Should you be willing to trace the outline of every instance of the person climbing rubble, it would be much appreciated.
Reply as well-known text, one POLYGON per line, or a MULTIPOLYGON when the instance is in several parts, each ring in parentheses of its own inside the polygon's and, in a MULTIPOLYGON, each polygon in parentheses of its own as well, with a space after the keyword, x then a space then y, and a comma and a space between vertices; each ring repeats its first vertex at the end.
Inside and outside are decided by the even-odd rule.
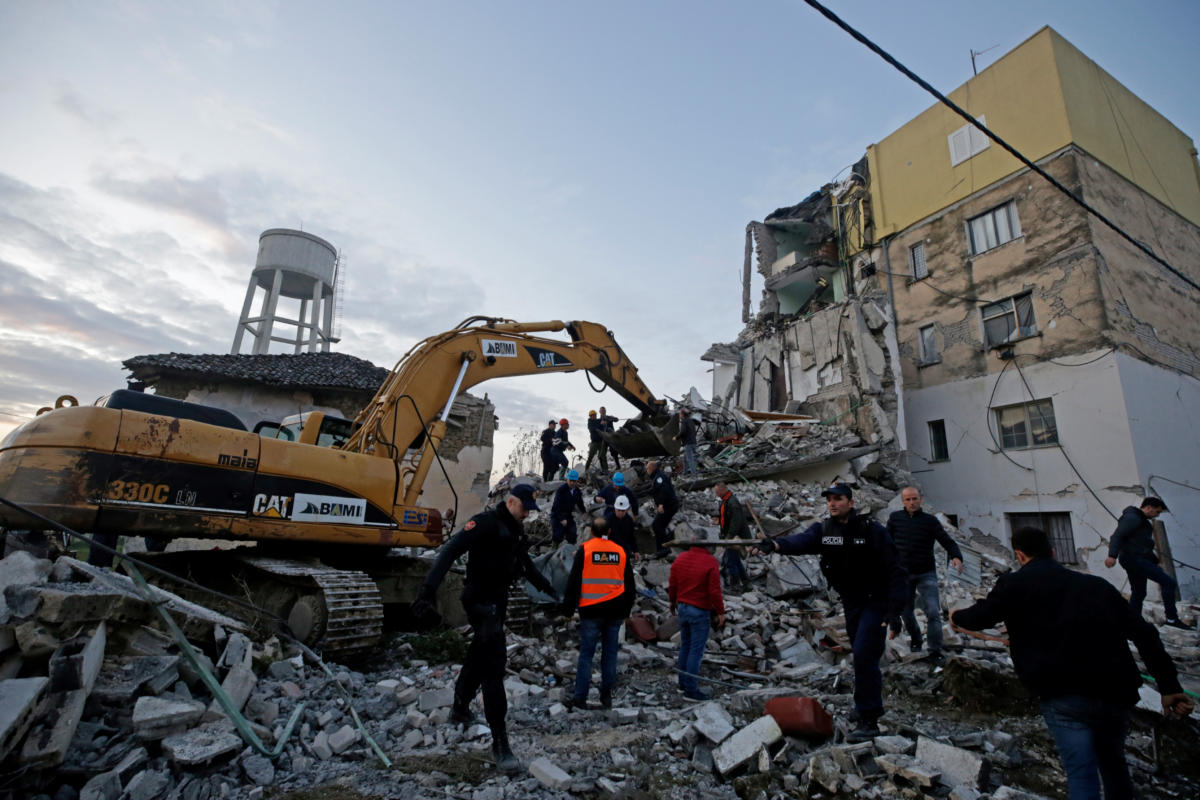
POLYGON ((698 425, 688 409, 681 406, 678 411, 679 419, 679 428, 678 433, 672 437, 682 443, 683 466, 682 475, 694 475, 697 471, 696 450, 698 425))
POLYGON ((548 427, 542 431, 540 437, 541 449, 540 454, 542 462, 542 478, 543 482, 550 481, 553 476, 556 465, 554 454, 554 440, 557 428, 557 420, 551 419, 548 423, 548 427))
POLYGON ((708 700, 710 696, 699 689, 698 676, 710 629, 710 619, 719 629, 725 623, 725 610, 718 563, 705 545, 694 544, 676 558, 669 573, 668 592, 671 612, 679 618, 680 642, 677 660, 678 685, 686 698, 698 701, 708 700))
POLYGON ((1187 717, 1195 708, 1178 681, 1176 668, 1153 626, 1143 620, 1111 584, 1101 578, 1068 570, 1055 560, 1045 531, 1027 526, 1012 533, 1012 548, 1020 569, 1000 577, 988 596, 968 608, 951 611, 951 624, 976 632, 1004 622, 1009 636, 1013 664, 1020 680, 1040 701, 1043 717, 1058 747, 1071 800, 1101 797, 1117 800, 1135 796, 1125 757, 1125 742, 1131 710, 1138 700, 1142 677, 1126 643, 1132 640, 1161 693, 1162 712, 1169 718, 1187 717))
POLYGON ((667 527, 679 509, 680 504, 670 477, 661 469, 658 461, 652 460, 646 463, 647 477, 651 479, 651 501, 656 509, 657 513, 652 524, 657 549, 655 558, 664 558, 670 553, 669 549, 665 546, 670 537, 667 527))
POLYGON ((1194 626, 1179 620, 1176 604, 1177 582, 1160 567, 1154 540, 1152 521, 1168 509, 1162 499, 1150 496, 1143 499, 1139 507, 1128 506, 1123 511, 1117 527, 1110 540, 1108 554, 1104 564, 1110 569, 1119 561, 1127 573, 1130 584, 1130 605, 1135 613, 1141 617, 1148 580, 1152 580, 1159 584, 1167 625, 1186 630, 1194 626))
POLYGON ((531 511, 538 510, 533 487, 527 484, 513 486, 506 500, 474 516, 441 548, 411 609, 415 617, 427 616, 434 609, 437 589, 454 562, 466 553, 468 559, 461 601, 472 630, 472 638, 455 686, 450 720, 465 726, 475 722, 469 705, 482 688, 485 716, 492 733, 492 748, 498 769, 508 774, 519 772, 522 766, 511 750, 506 729, 507 699, 503 683, 507 656, 504 627, 508 598, 508 587, 516 577, 523 576, 538 589, 555 598, 557 594, 550 582, 534 565, 528 553, 529 544, 522 525, 531 511))
POLYGON ((558 430, 554 433, 552 443, 552 455, 554 466, 551 476, 551 480, 565 474, 569 468, 569 461, 564 451, 569 450, 573 451, 577 449, 570 443, 568 434, 569 422, 565 417, 558 422, 558 430))
POLYGON ((609 538, 618 544, 624 549, 631 559, 639 558, 636 540, 636 522, 634 518, 629 497, 621 495, 616 498, 612 506, 605 506, 603 513, 603 517, 609 527, 609 538))
POLYGON ((908 486, 901 490, 901 498, 904 508, 891 513, 886 526, 893 539, 901 561, 908 574, 908 590, 902 620, 914 652, 921 650, 924 642, 915 613, 915 599, 918 593, 926 620, 926 638, 928 642, 928 659, 935 664, 942 661, 943 635, 937 572, 934 559, 933 546, 935 541, 946 550, 952 567, 961 573, 963 569, 963 556, 960 548, 944 529, 938 519, 922 509, 922 495, 916 487, 908 486))
POLYGON ((597 644, 601 646, 600 706, 605 709, 612 709, 612 694, 617 678, 617 660, 620 643, 619 636, 623 622, 628 618, 636 598, 632 561, 626 549, 609 537, 608 523, 602 516, 593 520, 590 537, 577 549, 568 578, 563 605, 564 612, 572 615, 577 608, 580 616, 579 630, 580 640, 574 692, 567 707, 577 710, 587 710, 593 661, 597 644))
POLYGON ((842 598, 848 636, 852 645, 855 684, 854 701, 857 726, 846 739, 851 742, 867 741, 879 735, 878 720, 883 714, 882 679, 879 662, 884 650, 887 627, 898 633, 907 589, 907 574, 900 562, 891 538, 884 527, 865 514, 855 514, 852 488, 844 483, 835 483, 821 492, 826 501, 829 517, 810 526, 804 531, 774 540, 762 535, 755 547, 765 553, 820 554, 820 567, 829 583, 842 598))
POLYGON ((626 485, 625 475, 619 471, 612 474, 611 483, 598 492, 594 502, 604 502, 607 508, 612 508, 618 496, 626 496, 630 503, 630 511, 635 516, 638 511, 638 498, 636 493, 626 485))
POLYGON ((553 543, 556 545, 565 540, 571 544, 575 544, 577 540, 577 526, 574 516, 574 511, 585 513, 582 491, 578 484, 579 472, 573 469, 566 474, 566 482, 559 486, 554 495, 550 513, 553 543))
MULTIPOLYGON (((745 507, 723 480, 713 485, 713 492, 719 500, 718 515, 713 519, 720 527, 720 539, 752 539, 745 507)), ((727 547, 721 559, 721 573, 730 589, 742 589, 748 577, 742 556, 742 549, 738 547, 727 547)))

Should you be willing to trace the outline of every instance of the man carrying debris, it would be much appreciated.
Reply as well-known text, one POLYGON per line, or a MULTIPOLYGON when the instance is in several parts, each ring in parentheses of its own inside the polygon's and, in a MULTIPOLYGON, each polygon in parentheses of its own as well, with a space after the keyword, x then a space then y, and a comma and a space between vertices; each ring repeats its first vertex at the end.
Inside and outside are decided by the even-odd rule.
POLYGON ((957 544, 944 529, 936 517, 922 510, 922 497, 917 487, 907 486, 900 493, 904 508, 891 514, 886 527, 891 535, 902 564, 908 573, 908 591, 902 619, 914 651, 919 651, 923 645, 922 634, 915 615, 915 594, 920 593, 921 606, 925 615, 929 650, 928 659, 934 663, 941 663, 943 636, 938 587, 938 578, 933 551, 935 541, 945 549, 953 567, 961 573, 963 568, 962 553, 957 544))
POLYGON ((616 499, 620 496, 626 496, 630 503, 630 511, 635 516, 638 510, 638 499, 636 493, 626 486, 624 474, 618 471, 614 473, 610 484, 598 492, 596 496, 596 501, 603 501, 608 508, 613 508, 616 499))
MULTIPOLYGON (((720 481, 713 485, 713 492, 719 500, 718 516, 714 520, 720 525, 720 539, 750 539, 751 535, 745 508, 725 482, 720 481)), ((741 548, 737 547, 726 548, 721 560, 721 572, 731 588, 741 588, 746 581, 747 573, 743 561, 741 548)))
POLYGON ((622 495, 617 497, 612 506, 606 506, 603 512, 603 517, 608 526, 610 539, 620 545, 632 560, 638 552, 636 538, 636 525, 631 508, 631 502, 627 496, 622 495))
POLYGON ((1105 579, 1068 570, 1054 559, 1047 534, 1038 528, 1025 527, 1013 532, 1012 545, 1019 570, 1001 576, 987 597, 968 608, 951 611, 951 623, 967 630, 983 630, 1004 621, 1010 639, 1011 655, 1017 675, 1029 691, 1039 698, 1044 719, 1059 749, 1071 800, 1101 797, 1118 800, 1135 796, 1125 757, 1125 741, 1131 709, 1138 700, 1141 675, 1127 645, 1132 640, 1162 694, 1163 713, 1169 718, 1187 717, 1194 704, 1183 692, 1173 663, 1165 651, 1155 628, 1141 618, 1105 579))
MULTIPOLYGON (((589 411, 588 429, 590 436, 590 443, 585 465, 585 472, 589 470, 593 459, 598 456, 601 467, 606 473, 609 469, 607 455, 610 448, 602 434, 612 432, 616 418, 608 416, 604 407, 600 407, 598 415, 596 410, 589 411)), ((614 449, 613 454, 617 468, 620 469, 620 459, 614 449)))
POLYGON ((441 549, 412 608, 415 617, 425 616, 434 609, 438 587, 455 561, 467 553, 468 559, 461 601, 472 629, 472 639, 455 687, 451 721, 465 725, 474 721, 468 706, 482 687, 485 716, 493 737, 492 749, 499 770, 512 774, 521 768, 509 745, 506 728, 507 700, 503 683, 506 661, 506 645, 504 628, 509 586, 516 577, 523 576, 540 590, 553 597, 557 595, 552 585, 535 567, 528 553, 529 542, 525 536, 522 523, 531 511, 538 509, 533 488, 526 483, 513 487, 505 501, 473 517, 441 549))
POLYGON ((577 538, 577 526, 573 512, 576 510, 582 513, 586 511, 583 502, 582 491, 578 485, 579 473, 573 469, 567 473, 566 480, 556 491, 553 499, 550 513, 552 530, 552 539, 555 546, 564 540, 575 545, 577 538))
POLYGON ((607 521, 597 517, 592 524, 591 535, 577 551, 569 574, 563 605, 565 612, 572 613, 578 607, 580 618, 580 641, 574 693, 569 705, 572 709, 586 710, 596 644, 601 644, 601 667, 600 706, 606 709, 612 708, 612 693, 617 677, 617 661, 621 625, 629 615, 636 597, 632 562, 625 548, 610 539, 607 521))
POLYGON ((659 469, 659 462, 654 459, 646 463, 647 476, 651 479, 651 497, 657 511, 652 526, 657 547, 656 558, 663 558, 671 552, 664 544, 669 540, 668 525, 679 509, 679 501, 670 478, 665 472, 659 469))
POLYGON ((551 480, 556 466, 553 448, 557 422, 552 419, 548 423, 548 428, 542 431, 540 438, 541 443, 542 477, 543 481, 547 481, 551 480))
POLYGON ((1193 627, 1179 619, 1176 606, 1176 581, 1160 567, 1154 541, 1152 520, 1168 509, 1163 501, 1156 497, 1145 497, 1139 508, 1131 506, 1125 508, 1118 522, 1117 528, 1110 540, 1108 555, 1104 564, 1111 569, 1119 559, 1130 581, 1130 604, 1136 615, 1141 616, 1148 580, 1152 580, 1159 584, 1167 625, 1187 630, 1193 627))
POLYGON ((677 615, 680 625, 680 646, 677 664, 679 687, 687 698, 700 701, 709 699, 709 695, 701 691, 697 680, 710 629, 710 615, 715 614, 717 627, 724 626, 725 614, 718 563, 705 546, 695 543, 676 558, 671 567, 668 588, 671 612, 677 615))
POLYGON ((569 421, 564 418, 559 421, 559 427, 553 436, 552 456, 554 463, 554 468, 551 474, 551 479, 557 477, 560 473, 565 474, 569 466, 568 457, 564 454, 566 450, 575 450, 574 445, 570 443, 568 433, 569 421))
POLYGON ((891 538, 884 527, 866 515, 854 513, 852 489, 846 483, 835 483, 821 493, 827 502, 829 518, 815 523, 802 532, 773 540, 762 536, 756 548, 767 553, 820 555, 820 567, 830 585, 842 598, 848 637, 852 644, 855 683, 854 698, 857 727, 848 737, 849 742, 863 742, 879 735, 878 720, 883 713, 882 680, 879 662, 884 650, 887 626, 898 632, 907 588, 907 576, 898 558, 891 538))
POLYGON ((679 416, 679 431, 673 438, 680 441, 682 445, 683 461, 683 474, 695 474, 697 470, 696 455, 697 431, 697 423, 692 417, 687 408, 681 407, 678 412, 679 416))

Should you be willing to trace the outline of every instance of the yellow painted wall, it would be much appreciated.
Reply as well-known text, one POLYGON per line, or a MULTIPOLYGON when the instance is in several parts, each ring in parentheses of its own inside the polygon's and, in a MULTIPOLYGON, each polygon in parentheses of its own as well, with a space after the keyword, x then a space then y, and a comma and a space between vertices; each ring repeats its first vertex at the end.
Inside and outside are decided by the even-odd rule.
MULTIPOLYGON (((1073 142, 1112 167, 1195 223, 1200 225, 1200 184, 1190 139, 1106 73, 1049 27, 1045 27, 947 96, 974 116, 984 115, 987 126, 1034 162, 1073 142), (1120 119, 1127 147, 1113 126, 1113 118, 1120 119)), ((967 197, 1023 167, 1019 161, 993 142, 984 151, 952 167, 948 136, 967 122, 939 102, 868 150, 876 240, 895 233, 967 197)))

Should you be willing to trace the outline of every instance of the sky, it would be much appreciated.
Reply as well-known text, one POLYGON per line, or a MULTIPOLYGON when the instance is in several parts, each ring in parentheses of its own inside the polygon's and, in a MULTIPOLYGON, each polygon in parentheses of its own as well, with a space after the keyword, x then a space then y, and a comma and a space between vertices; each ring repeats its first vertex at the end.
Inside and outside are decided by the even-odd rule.
MULTIPOLYGON (((867 148, 931 105, 933 99, 802 1, 708 2, 342 2, 0 1, 0 434, 64 393, 88 403, 125 383, 124 358, 155 352, 228 353, 263 229, 300 228, 334 243, 347 265, 338 349, 390 368, 413 343, 479 313, 524 321, 587 319, 608 326, 659 397, 711 392, 711 378, 699 356, 714 342, 731 342, 741 329, 741 281, 746 223, 798 202, 861 158, 867 148)), ((1192 0, 828 1, 829 7, 945 94, 970 78, 972 49, 980 69, 1048 24, 1195 140, 1200 131, 1195 89, 1200 73, 1200 4, 1192 0)), ((481 384, 498 408, 497 466, 517 433, 564 415, 582 428, 588 410, 602 404, 622 418, 634 410, 611 392, 597 396, 578 372, 481 384)))

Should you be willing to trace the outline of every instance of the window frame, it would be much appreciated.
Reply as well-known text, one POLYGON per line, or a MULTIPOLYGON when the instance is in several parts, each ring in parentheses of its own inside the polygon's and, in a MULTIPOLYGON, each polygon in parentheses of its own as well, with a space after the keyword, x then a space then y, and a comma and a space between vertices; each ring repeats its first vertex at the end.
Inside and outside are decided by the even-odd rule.
POLYGON ((936 336, 936 322, 918 328, 918 345, 919 365, 923 366, 935 364, 941 362, 940 352, 937 348, 936 336), (928 333, 928 342, 925 334, 928 333))
MULTIPOLYGON (((974 124, 969 123, 957 129, 947 136, 948 145, 950 153, 951 166, 954 167, 967 161, 990 147, 990 138, 974 124)), ((981 115, 975 118, 980 124, 986 127, 986 115, 981 115)))
POLYGON ((924 247, 924 241, 909 246, 908 250, 909 254, 910 278, 911 281, 919 281, 929 276, 928 264, 924 247), (920 275, 918 273, 918 262, 917 255, 918 251, 920 255, 919 264, 920 275))
POLYGON ((1025 450, 1059 446, 1061 440, 1059 436, 1052 398, 1047 397, 1003 406, 995 406, 990 409, 996 428, 996 441, 1001 450, 1025 450), (1012 412, 1020 409, 1023 418, 1007 426, 1010 432, 1006 432, 1001 416, 1003 412, 1012 412), (1040 422, 1042 430, 1040 436, 1043 441, 1035 441, 1039 437, 1034 428, 1035 417, 1031 415, 1031 407, 1036 407, 1036 421, 1040 422), (1024 444, 1016 442, 1017 424, 1021 425, 1021 434, 1024 444), (1006 444, 1006 439, 1012 440, 1011 444, 1006 444), (1045 413, 1048 407, 1049 414, 1045 413))
POLYGON ((927 421, 927 428, 930 439, 930 456, 929 463, 942 463, 950 461, 950 456, 946 434, 944 419, 927 421), (938 431, 940 427, 941 447, 942 453, 940 458, 938 451, 938 431))
POLYGON ((1033 305, 1032 289, 980 307, 980 316, 982 328, 982 339, 987 350, 1006 346, 1023 339, 1039 336, 1039 331, 1033 305), (1007 337, 993 342, 989 335, 989 321, 1011 317, 1012 322, 1007 337), (1021 309, 1017 302, 1028 299, 1027 325, 1021 325, 1021 309), (1007 303, 1009 307, 1005 311, 988 314, 988 310, 1007 303))
POLYGON ((1045 512, 1007 512, 1010 536, 1010 547, 1012 533, 1019 528, 1027 526, 1038 527, 1047 533, 1053 550, 1055 559, 1064 564, 1075 565, 1080 563, 1075 546, 1070 512, 1049 511, 1045 512))
POLYGON ((965 225, 969 253, 973 256, 991 251, 1023 236, 1016 207, 1015 199, 1010 199, 966 220, 965 225), (985 240, 982 247, 976 240, 975 222, 990 224, 990 229, 986 228, 983 231, 985 240), (1000 226, 997 221, 1002 213, 1007 231, 1008 238, 1001 240, 1000 226), (986 239, 989 232, 994 239, 994 243, 988 245, 986 239))

